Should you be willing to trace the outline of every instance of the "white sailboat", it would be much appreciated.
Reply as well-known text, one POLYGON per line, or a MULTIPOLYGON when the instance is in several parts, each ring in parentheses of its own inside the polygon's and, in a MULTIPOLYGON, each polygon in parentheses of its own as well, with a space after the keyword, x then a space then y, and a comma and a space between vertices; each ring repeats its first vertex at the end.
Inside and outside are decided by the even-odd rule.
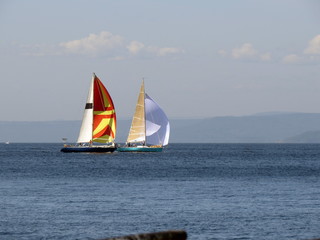
POLYGON ((164 146, 168 145, 169 141, 170 129, 170 125, 167 117, 163 110, 160 107, 149 95, 145 93, 144 80, 141 86, 139 95, 129 134, 125 146, 117 148, 118 151, 123 152, 161 152, 164 146))
POLYGON ((114 142, 116 131, 116 115, 114 105, 110 95, 105 87, 98 77, 94 74, 93 74, 86 103, 80 131, 78 139, 76 145, 72 146, 65 145, 61 150, 63 152, 113 152, 116 148, 114 142))

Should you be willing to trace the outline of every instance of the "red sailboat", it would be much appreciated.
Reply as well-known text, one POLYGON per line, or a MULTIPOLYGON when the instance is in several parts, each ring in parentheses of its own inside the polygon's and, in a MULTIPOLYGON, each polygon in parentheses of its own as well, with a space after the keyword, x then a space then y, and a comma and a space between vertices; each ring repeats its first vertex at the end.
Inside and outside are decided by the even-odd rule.
POLYGON ((111 152, 115 151, 116 147, 114 141, 116 134, 116 115, 114 105, 110 95, 105 87, 98 77, 94 73, 93 75, 86 103, 81 127, 78 139, 77 144, 72 146, 66 145, 60 150, 63 152, 111 152))

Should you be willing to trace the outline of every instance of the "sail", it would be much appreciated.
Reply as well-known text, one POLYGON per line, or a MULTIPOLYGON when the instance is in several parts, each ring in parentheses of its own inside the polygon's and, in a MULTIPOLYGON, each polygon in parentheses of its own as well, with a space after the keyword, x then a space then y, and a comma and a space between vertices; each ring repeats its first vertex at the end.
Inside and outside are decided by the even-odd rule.
POLYGON ((169 141, 170 129, 170 125, 167 117, 163 110, 160 107, 153 99, 146 94, 145 95, 145 104, 146 126, 146 141, 147 145, 163 145, 163 146, 167 145, 169 141))
POLYGON ((92 141, 97 142, 104 143, 111 142, 115 139, 116 133, 116 115, 114 105, 112 100, 107 90, 98 77, 94 75, 93 92, 94 96, 93 105, 93 124, 92 141))
POLYGON ((146 133, 145 126, 145 118, 144 99, 145 92, 144 89, 144 82, 142 82, 135 111, 132 121, 132 122, 129 134, 127 140, 128 143, 137 142, 145 142, 145 131, 146 133))
POLYGON ((87 98, 87 99, 83 116, 82 123, 80 130, 79 136, 77 142, 78 143, 87 143, 91 141, 92 139, 92 135, 93 117, 92 119, 93 113, 93 88, 94 76, 93 76, 90 84, 89 91, 87 98))

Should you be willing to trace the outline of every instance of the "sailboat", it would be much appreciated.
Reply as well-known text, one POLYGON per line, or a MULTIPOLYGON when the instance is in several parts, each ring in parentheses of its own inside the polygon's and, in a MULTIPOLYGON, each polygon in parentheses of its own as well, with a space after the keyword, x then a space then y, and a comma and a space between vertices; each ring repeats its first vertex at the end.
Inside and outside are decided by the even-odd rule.
POLYGON ((107 90, 103 84, 97 76, 93 74, 86 103, 83 117, 79 135, 76 145, 66 145, 60 150, 63 152, 112 152, 116 150, 116 146, 114 142, 115 137, 116 133, 116 115, 114 105, 112 100, 107 90))
POLYGON ((161 152, 164 146, 168 145, 170 132, 170 125, 167 116, 157 103, 145 92, 144 82, 143 80, 140 90, 136 107, 128 137, 125 146, 117 148, 117 151, 124 152, 161 152))

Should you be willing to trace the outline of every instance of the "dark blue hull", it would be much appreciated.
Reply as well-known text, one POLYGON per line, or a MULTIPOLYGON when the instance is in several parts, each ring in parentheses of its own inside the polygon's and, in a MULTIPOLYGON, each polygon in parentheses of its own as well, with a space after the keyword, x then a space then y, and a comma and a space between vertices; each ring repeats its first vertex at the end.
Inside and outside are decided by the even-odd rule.
POLYGON ((61 150, 61 152, 67 152, 65 153, 74 152, 80 152, 93 153, 97 153, 114 152, 116 149, 116 147, 86 147, 78 146, 80 147, 74 146, 70 146, 72 147, 63 147, 61 150))

